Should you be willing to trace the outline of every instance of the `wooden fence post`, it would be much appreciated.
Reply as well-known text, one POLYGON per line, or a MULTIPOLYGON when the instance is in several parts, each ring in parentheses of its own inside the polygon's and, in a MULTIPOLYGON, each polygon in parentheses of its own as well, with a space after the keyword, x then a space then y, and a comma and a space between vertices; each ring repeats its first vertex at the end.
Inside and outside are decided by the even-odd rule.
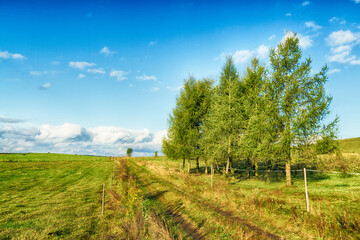
POLYGON ((214 167, 212 163, 211 168, 211 189, 213 186, 213 177, 214 167))
POLYGON ((102 202, 102 215, 104 215, 104 211, 105 199, 105 183, 103 183, 103 187, 102 202))
POLYGON ((307 212, 309 212, 309 201, 308 196, 307 181, 306 172, 306 168, 304 168, 304 174, 305 188, 306 202, 307 212))

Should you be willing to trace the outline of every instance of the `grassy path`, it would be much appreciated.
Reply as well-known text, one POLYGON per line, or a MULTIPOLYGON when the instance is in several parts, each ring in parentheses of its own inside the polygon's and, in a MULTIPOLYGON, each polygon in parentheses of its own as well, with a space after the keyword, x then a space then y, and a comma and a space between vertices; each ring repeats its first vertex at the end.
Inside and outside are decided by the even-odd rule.
MULTIPOLYGON (((133 162, 132 161, 132 166, 144 188, 149 189, 158 198, 165 202, 176 202, 175 207, 173 203, 173 208, 175 208, 178 216, 184 216, 181 218, 186 218, 191 219, 192 224, 199 228, 194 239, 199 239, 199 233, 203 232, 201 236, 202 238, 207 237, 210 239, 218 239, 220 233, 223 239, 241 239, 250 237, 257 239, 281 239, 281 237, 275 234, 269 232, 257 226, 249 221, 233 215, 232 213, 212 204, 206 202, 197 194, 187 191, 174 183, 163 178, 160 174, 156 175, 143 166, 140 166, 133 162), (214 223, 222 225, 226 225, 230 228, 228 232, 211 231, 214 223), (198 223, 196 218, 199 212, 206 213, 207 220, 198 223), (185 208, 189 208, 188 212, 185 208)), ((188 226, 191 223, 187 223, 188 226)))

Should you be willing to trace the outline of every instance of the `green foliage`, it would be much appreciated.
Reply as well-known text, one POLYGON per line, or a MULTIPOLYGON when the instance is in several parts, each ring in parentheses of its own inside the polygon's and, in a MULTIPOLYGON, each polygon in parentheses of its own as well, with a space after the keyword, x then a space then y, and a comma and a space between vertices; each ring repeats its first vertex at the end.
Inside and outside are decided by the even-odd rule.
POLYGON ((241 97, 242 88, 237 70, 231 57, 228 57, 220 75, 219 85, 215 87, 213 99, 209 113, 206 115, 202 129, 204 136, 202 140, 203 146, 203 154, 214 161, 215 159, 219 160, 223 160, 227 159, 228 165, 234 155, 236 155, 237 150, 237 144, 236 140, 243 128, 242 116, 241 97))
POLYGON ((203 119, 209 110, 211 98, 213 81, 210 79, 205 79, 196 81, 191 75, 188 80, 185 81, 184 86, 180 93, 180 95, 177 99, 176 106, 173 110, 173 114, 169 117, 169 125, 167 138, 163 139, 162 151, 168 156, 173 159, 182 158, 196 158, 200 156, 200 139, 202 135, 200 128, 203 123, 203 119))
POLYGON ((132 148, 128 148, 126 152, 127 156, 130 157, 132 156, 133 150, 132 148))

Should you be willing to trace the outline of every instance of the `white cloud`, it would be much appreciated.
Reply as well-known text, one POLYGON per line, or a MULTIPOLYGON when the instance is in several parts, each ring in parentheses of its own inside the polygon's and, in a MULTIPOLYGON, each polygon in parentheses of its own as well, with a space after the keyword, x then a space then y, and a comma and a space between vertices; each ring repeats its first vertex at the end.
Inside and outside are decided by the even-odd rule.
POLYGON ((41 76, 50 74, 54 74, 58 73, 58 71, 50 70, 46 70, 42 71, 30 71, 29 74, 33 76, 41 76))
POLYGON ((116 77, 118 81, 121 81, 127 79, 126 75, 128 74, 127 72, 120 70, 112 70, 110 73, 110 77, 116 77))
POLYGON ((333 17, 329 19, 329 22, 334 23, 334 22, 338 22, 339 20, 339 18, 337 17, 333 17))
POLYGON ((253 55, 253 53, 249 50, 240 50, 236 51, 233 55, 234 63, 236 64, 240 64, 240 63, 242 64, 248 62, 253 55))
POLYGON ((218 60, 222 61, 225 61, 227 54, 224 52, 223 51, 220 55, 212 59, 215 61, 220 61, 218 60))
POLYGON ((80 79, 85 78, 87 76, 85 74, 81 73, 78 75, 79 80, 80 79))
MULTIPOLYGON (((162 139, 166 134, 168 130, 163 130, 152 133, 146 129, 139 130, 127 129, 111 126, 100 126, 92 128, 85 128, 78 124, 66 123, 62 125, 55 125, 45 124, 38 127, 16 128, 11 126, 3 127, 0 131, 0 152, 53 152, 75 154, 115 155, 126 154, 126 149, 130 147, 134 149, 134 155, 138 156, 153 155, 155 151, 161 151, 161 145, 162 139)), ((18 123, 10 122, 7 124, 18 124, 18 123)))
POLYGON ((183 87, 185 86, 181 85, 177 87, 174 87, 166 86, 166 88, 172 91, 178 91, 182 89, 183 89, 183 87))
POLYGON ((277 35, 272 35, 268 37, 268 41, 269 39, 270 41, 274 39, 276 36, 277 35))
POLYGON ((353 1, 357 4, 360 3, 360 0, 351 0, 353 1))
POLYGON ((332 74, 342 71, 339 69, 333 69, 328 72, 329 75, 332 74))
POLYGON ((302 6, 306 6, 310 4, 312 2, 308 1, 304 1, 303 3, 302 1, 302 6))
MULTIPOLYGON (((312 46, 312 38, 311 40, 310 36, 304 36, 300 34, 297 34, 297 36, 299 39, 299 46, 303 49, 305 49, 312 46)), ((285 34, 282 40, 282 44, 283 43, 285 42, 287 38, 295 36, 293 32, 289 32, 285 34)))
POLYGON ((285 16, 289 17, 293 15, 291 13, 287 13, 286 12, 285 16))
POLYGON ((262 45, 259 46, 256 51, 257 53, 257 57, 261 59, 263 59, 267 57, 269 52, 269 48, 266 46, 262 44, 262 45))
POLYGON ((150 92, 156 92, 160 90, 160 88, 158 87, 152 87, 150 90, 150 92))
POLYGON ((313 21, 307 21, 309 22, 305 22, 305 26, 308 28, 310 28, 314 31, 317 31, 323 27, 319 25, 318 25, 313 21))
POLYGON ((148 44, 149 46, 154 45, 158 42, 154 41, 150 41, 148 44))
POLYGON ((88 67, 91 67, 96 65, 95 63, 83 62, 78 61, 76 62, 69 62, 69 66, 73 68, 80 69, 82 70, 88 67))
POLYGON ((96 74, 105 74, 105 72, 103 68, 100 68, 96 69, 87 69, 88 74, 89 73, 96 74))
POLYGON ((326 40, 327 40, 328 44, 332 48, 330 49, 331 55, 327 58, 331 62, 336 62, 344 64, 359 65, 360 65, 360 58, 359 58, 355 55, 351 54, 352 48, 360 43, 360 33, 354 33, 349 30, 345 31, 341 30, 340 31, 334 32, 331 33, 326 40))
POLYGON ((45 90, 51 87, 52 85, 49 83, 47 83, 39 87, 40 90, 45 90))
POLYGON ((342 25, 343 25, 347 23, 347 22, 348 21, 344 20, 339 23, 342 25))
POLYGON ((157 81, 157 77, 153 75, 150 75, 150 76, 143 74, 145 75, 139 76, 137 76, 136 79, 141 80, 145 80, 143 81, 150 80, 157 81))
POLYGON ((340 30, 336 32, 332 32, 329 36, 327 40, 330 46, 334 46, 348 44, 352 43, 356 40, 359 39, 359 34, 355 34, 349 30, 343 31, 344 30, 340 30))
POLYGON ((100 51, 100 52, 98 53, 103 54, 107 56, 112 55, 118 53, 114 51, 110 51, 110 49, 106 46, 104 46, 100 51))
POLYGON ((5 59, 17 59, 19 60, 26 59, 23 55, 16 53, 11 53, 7 51, 0 51, 0 58, 5 59))
POLYGON ((53 61, 52 60, 51 65, 59 65, 61 63, 58 61, 53 61))
POLYGON ((68 123, 59 126, 55 126, 47 124, 41 125, 39 129, 40 133, 40 134, 35 136, 35 139, 41 141, 41 142, 52 143, 62 142, 70 139, 74 139, 80 136, 81 136, 83 129, 80 125, 68 123))

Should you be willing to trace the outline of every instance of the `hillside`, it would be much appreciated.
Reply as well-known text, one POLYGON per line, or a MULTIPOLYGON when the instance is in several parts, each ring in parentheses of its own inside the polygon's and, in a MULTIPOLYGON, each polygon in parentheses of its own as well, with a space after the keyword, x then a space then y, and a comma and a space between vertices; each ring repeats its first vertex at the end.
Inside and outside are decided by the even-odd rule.
POLYGON ((360 154, 360 137, 356 138, 352 138, 344 139, 339 140, 340 146, 343 153, 356 153, 360 154))

